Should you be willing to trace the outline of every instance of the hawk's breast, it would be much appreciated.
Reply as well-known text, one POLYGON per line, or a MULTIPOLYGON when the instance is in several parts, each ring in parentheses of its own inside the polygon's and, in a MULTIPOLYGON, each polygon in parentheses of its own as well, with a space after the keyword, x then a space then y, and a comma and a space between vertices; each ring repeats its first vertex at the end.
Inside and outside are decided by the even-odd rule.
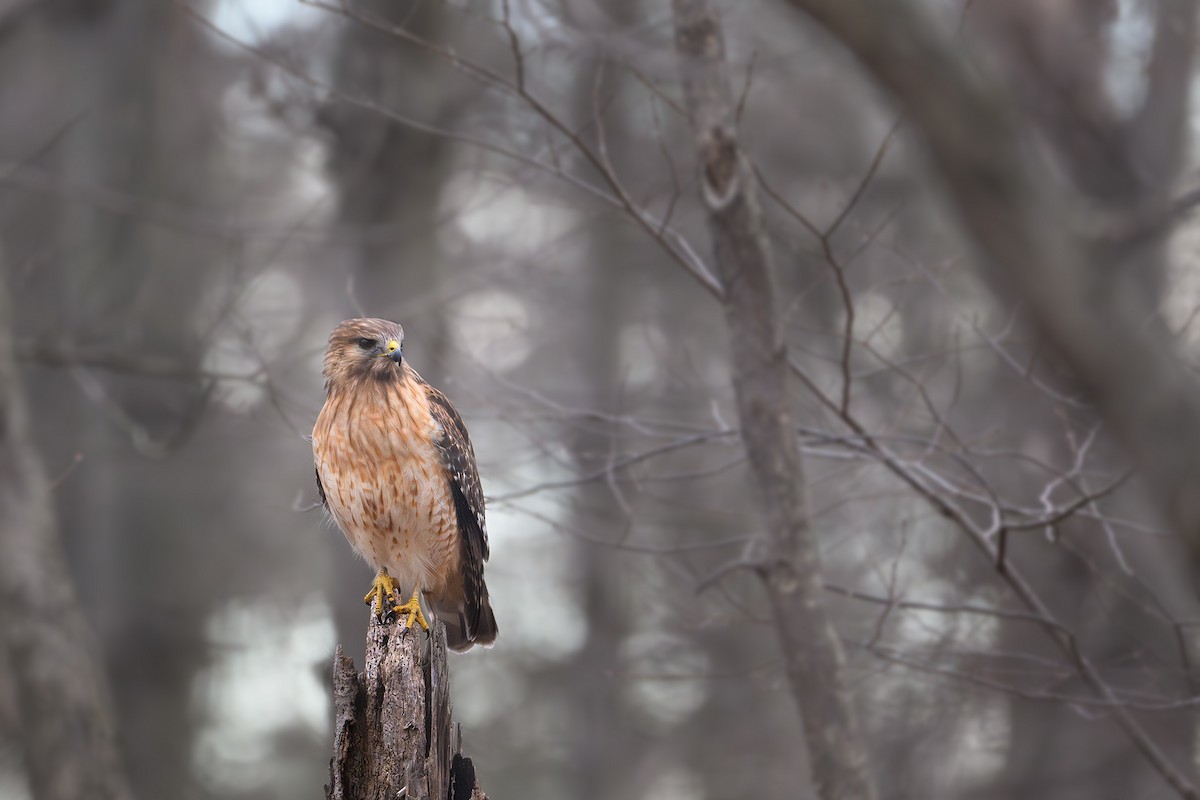
POLYGON ((409 379, 391 383, 361 385, 330 394, 313 430, 314 456, 330 512, 353 548, 377 568, 384 567, 397 578, 406 592, 417 586, 425 590, 438 590, 458 568, 457 526, 454 503, 441 453, 436 445, 441 429, 432 416, 423 386, 409 379))

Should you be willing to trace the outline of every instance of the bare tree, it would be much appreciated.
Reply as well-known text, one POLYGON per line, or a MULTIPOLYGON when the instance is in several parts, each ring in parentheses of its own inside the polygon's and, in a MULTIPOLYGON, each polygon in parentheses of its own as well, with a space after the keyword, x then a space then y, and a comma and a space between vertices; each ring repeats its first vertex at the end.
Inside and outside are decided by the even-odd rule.
POLYGON ((105 675, 63 554, 53 511, 50 485, 30 437, 30 416, 14 353, 11 329, 11 313, 6 289, 0 288, 0 491, 0 543, 5 557, 0 558, 0 619, 4 633, 2 644, 14 681, 24 755, 31 787, 37 797, 58 800, 126 800, 131 796, 117 750, 115 727, 105 675))
POLYGON ((683 81, 696 144, 700 191, 707 210, 734 366, 733 377, 741 434, 763 504, 764 532, 753 538, 740 565, 757 571, 767 589, 793 694, 802 716, 814 781, 822 798, 874 798, 864 750, 844 683, 842 649, 825 610, 820 560, 803 494, 804 484, 788 399, 788 356, 779 329, 769 247, 764 234, 752 170, 738 147, 734 104, 725 67, 723 36, 707 0, 673 0, 677 44, 683 63, 683 81))

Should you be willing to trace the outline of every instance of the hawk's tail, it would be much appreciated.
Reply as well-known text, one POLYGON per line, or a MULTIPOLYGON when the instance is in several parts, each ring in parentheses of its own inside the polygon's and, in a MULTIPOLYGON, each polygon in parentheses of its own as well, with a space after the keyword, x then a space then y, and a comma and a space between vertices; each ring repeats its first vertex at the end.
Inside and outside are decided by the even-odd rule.
POLYGON ((476 609, 474 625, 470 622, 467 608, 460 607, 446 607, 430 602, 431 608, 446 627, 447 643, 448 648, 457 652, 465 652, 475 645, 489 646, 494 643, 498 632, 497 625, 488 597, 485 593, 476 609))

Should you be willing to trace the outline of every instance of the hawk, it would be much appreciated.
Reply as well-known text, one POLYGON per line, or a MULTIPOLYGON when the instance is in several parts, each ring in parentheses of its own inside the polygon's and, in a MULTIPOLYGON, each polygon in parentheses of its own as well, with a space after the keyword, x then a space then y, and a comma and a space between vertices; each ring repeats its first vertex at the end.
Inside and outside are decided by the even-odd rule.
POLYGON ((446 626, 448 647, 459 652, 494 642, 497 628, 482 570, 489 556, 483 496, 472 445, 461 417, 444 394, 426 383, 403 356, 403 329, 396 323, 380 319, 353 319, 341 323, 330 335, 323 366, 326 399, 313 430, 312 440, 318 490, 323 503, 353 548, 378 571, 365 601, 381 616, 392 612, 406 616, 405 628, 417 624, 429 629, 419 602, 423 594, 429 608, 446 626), (412 591, 409 601, 399 604, 400 593, 412 591))

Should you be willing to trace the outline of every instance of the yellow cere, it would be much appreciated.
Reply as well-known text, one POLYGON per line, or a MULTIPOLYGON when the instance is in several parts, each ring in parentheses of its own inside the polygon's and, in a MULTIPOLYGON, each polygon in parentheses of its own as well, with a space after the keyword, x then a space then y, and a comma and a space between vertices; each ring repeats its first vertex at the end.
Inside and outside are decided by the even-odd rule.
POLYGON ((388 342, 388 349, 387 347, 389 353, 395 352, 399 346, 397 341, 393 339, 388 342))

